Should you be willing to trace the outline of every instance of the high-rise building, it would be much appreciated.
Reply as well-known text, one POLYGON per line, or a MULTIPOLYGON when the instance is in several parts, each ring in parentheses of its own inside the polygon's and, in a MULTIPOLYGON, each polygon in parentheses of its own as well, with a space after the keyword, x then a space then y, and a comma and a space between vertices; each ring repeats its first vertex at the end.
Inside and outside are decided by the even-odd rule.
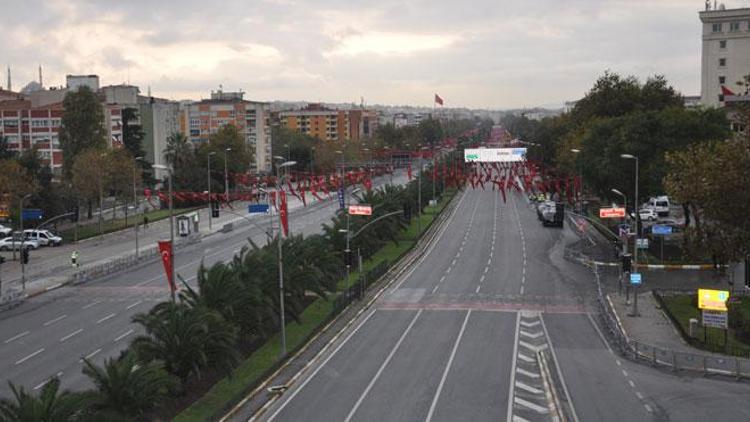
POLYGON ((710 2, 706 2, 706 9, 698 13, 702 24, 701 94, 702 105, 719 107, 724 105, 724 96, 738 91, 737 82, 750 72, 750 8, 726 9, 723 4, 712 8, 710 2))
POLYGON ((223 126, 227 124, 234 124, 244 136, 246 144, 254 154, 254 166, 249 170, 253 172, 266 173, 271 172, 271 148, 270 107, 269 103, 245 100, 243 92, 226 92, 219 90, 211 93, 211 99, 194 102, 183 103, 180 113, 180 130, 195 144, 209 142, 210 136, 215 133, 223 126))

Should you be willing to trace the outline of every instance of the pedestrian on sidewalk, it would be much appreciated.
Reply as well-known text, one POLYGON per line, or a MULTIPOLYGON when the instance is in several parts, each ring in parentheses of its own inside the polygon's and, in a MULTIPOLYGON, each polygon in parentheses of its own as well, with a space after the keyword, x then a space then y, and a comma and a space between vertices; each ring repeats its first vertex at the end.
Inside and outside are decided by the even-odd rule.
POLYGON ((143 221, 143 225, 144 229, 147 228, 148 228, 148 224, 149 220, 147 216, 145 215, 144 214, 143 221))

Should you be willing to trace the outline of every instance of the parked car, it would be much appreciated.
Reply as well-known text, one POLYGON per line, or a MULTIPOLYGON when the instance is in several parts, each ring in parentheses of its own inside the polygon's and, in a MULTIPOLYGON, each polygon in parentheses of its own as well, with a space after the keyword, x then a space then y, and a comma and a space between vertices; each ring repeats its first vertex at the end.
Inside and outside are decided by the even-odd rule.
POLYGON ((3 226, 1 223, 0 226, 0 238, 6 237, 11 235, 12 231, 13 230, 9 227, 3 226))
POLYGON ((24 249, 30 249, 34 250, 40 248, 39 242, 35 240, 24 240, 23 242, 17 241, 14 242, 13 237, 6 237, 0 241, 0 251, 21 250, 22 244, 24 249))
POLYGON ((48 230, 42 230, 30 229, 28 230, 24 230, 24 238, 27 240, 34 240, 38 242, 41 246, 58 246, 62 244, 62 238, 54 234, 48 230))
MULTIPOLYGON (((658 219, 658 215, 655 209, 654 208, 646 207, 648 208, 643 208, 639 210, 639 216, 642 221, 655 221, 658 219)), ((635 214, 631 214, 631 217, 635 218, 635 214)))

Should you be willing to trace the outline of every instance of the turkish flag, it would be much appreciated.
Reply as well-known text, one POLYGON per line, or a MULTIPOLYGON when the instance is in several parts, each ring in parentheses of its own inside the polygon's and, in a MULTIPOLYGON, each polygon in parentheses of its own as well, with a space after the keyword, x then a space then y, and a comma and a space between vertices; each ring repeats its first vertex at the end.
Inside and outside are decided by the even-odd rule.
POLYGON ((442 107, 443 103, 443 99, 437 94, 435 94, 434 102, 441 105, 442 107))
POLYGON ((733 96, 736 94, 729 89, 723 85, 721 85, 721 87, 722 95, 729 96, 733 96))
POLYGON ((158 241, 158 245, 163 264, 167 275, 167 279, 171 292, 175 292, 176 287, 173 283, 173 254, 172 245, 171 241, 158 241))
POLYGON ((408 179, 411 180, 412 178, 412 173, 411 162, 409 162, 408 165, 407 169, 408 179))
POLYGON ((288 215, 286 195, 285 191, 281 190, 279 193, 279 205, 280 203, 279 211, 281 222, 285 236, 288 236, 288 215))

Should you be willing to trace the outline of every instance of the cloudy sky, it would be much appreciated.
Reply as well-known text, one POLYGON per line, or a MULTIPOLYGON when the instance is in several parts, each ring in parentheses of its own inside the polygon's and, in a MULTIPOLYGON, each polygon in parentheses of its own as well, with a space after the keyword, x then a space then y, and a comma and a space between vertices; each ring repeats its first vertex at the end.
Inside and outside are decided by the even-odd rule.
MULTIPOLYGON (((653 74, 663 74, 685 95, 699 94, 700 58, 700 24, 697 12, 703 8, 703 0, 400 0, 28 0, 2 0, 0 56, 12 69, 15 90, 37 76, 37 65, 43 65, 45 85, 62 85, 68 73, 97 73, 103 85, 130 82, 145 91, 150 86, 154 95, 175 99, 208 97, 211 89, 242 90, 253 100, 300 100, 334 102, 358 102, 362 96, 367 103, 431 105, 433 93, 439 93, 449 106, 504 108, 556 104, 580 97, 606 69, 643 78, 653 74)), ((750 7, 750 0, 725 0, 728 8, 750 7)))

